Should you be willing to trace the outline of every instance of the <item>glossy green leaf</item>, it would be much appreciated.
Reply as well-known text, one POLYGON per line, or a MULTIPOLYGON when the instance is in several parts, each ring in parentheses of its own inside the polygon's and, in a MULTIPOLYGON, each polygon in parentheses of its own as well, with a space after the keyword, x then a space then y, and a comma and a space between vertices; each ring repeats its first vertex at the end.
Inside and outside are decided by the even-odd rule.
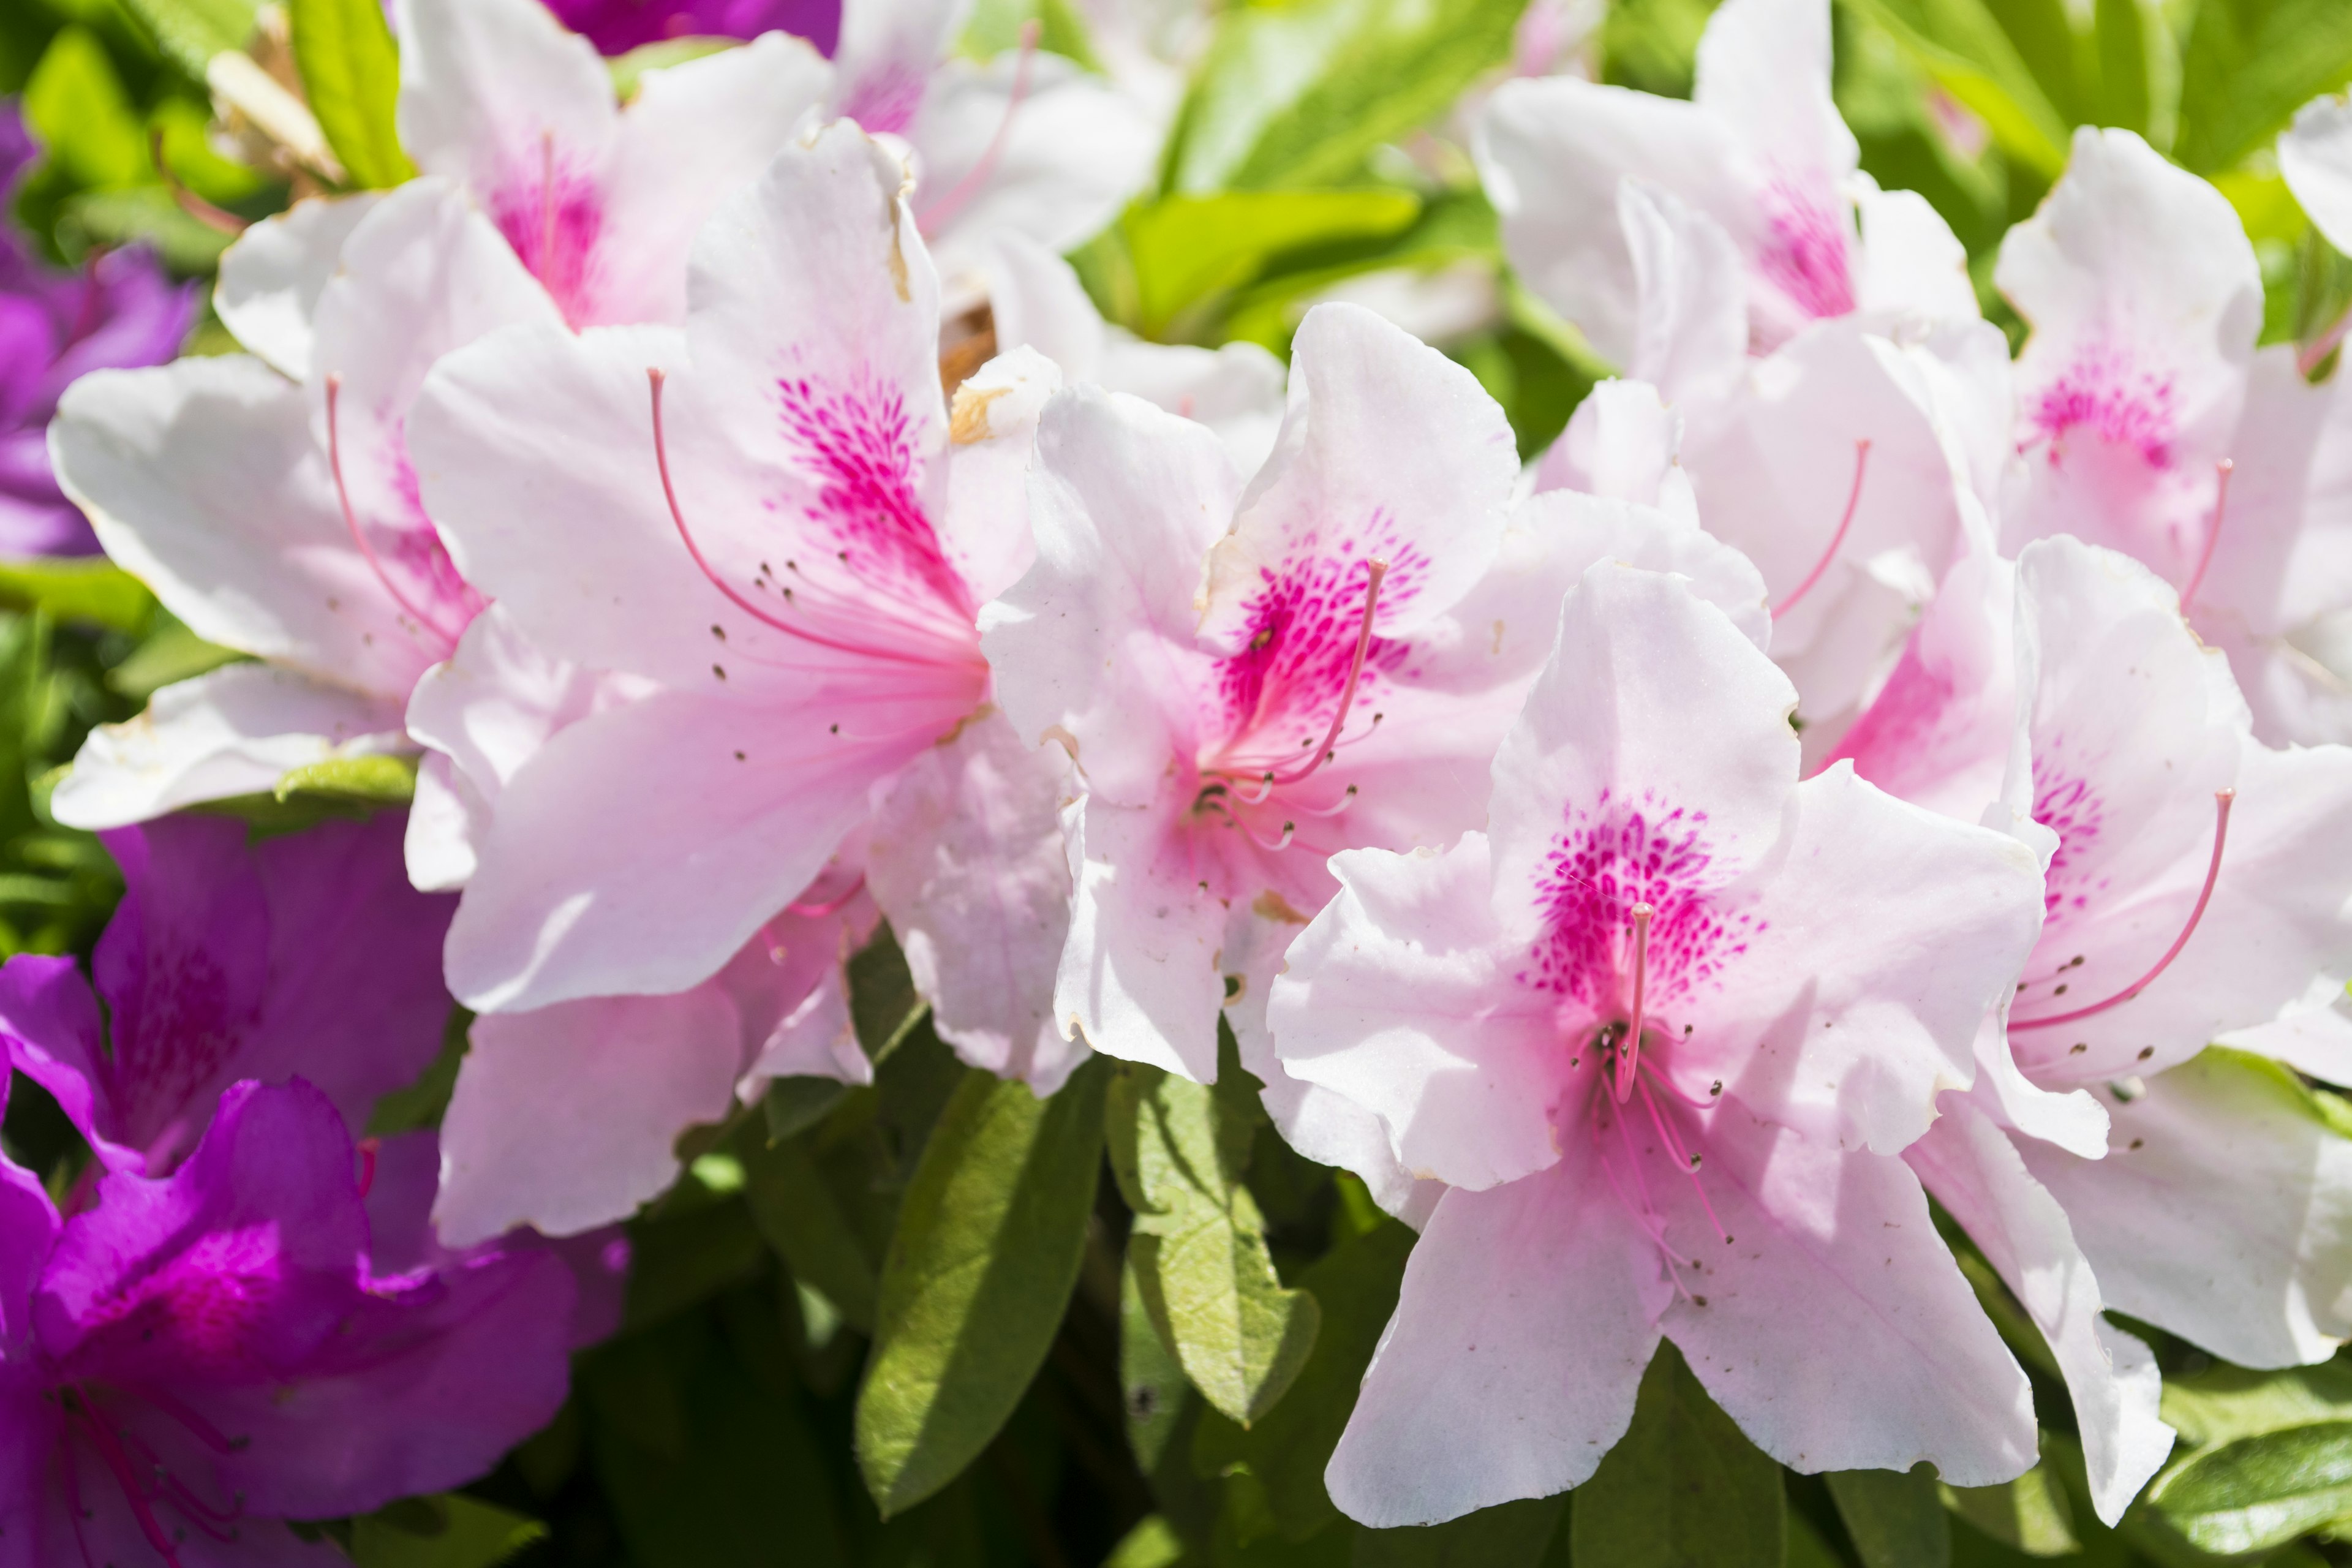
POLYGON ((2202 1450, 2165 1471, 2148 1489, 2147 1506, 2192 1546, 2213 1553, 2248 1553, 2283 1545, 2308 1531, 2352 1516, 2352 1422, 2340 1421, 2295 1427, 2234 1440, 2202 1450))
POLYGON ((146 26, 165 55, 194 81, 205 81, 206 63, 217 53, 243 48, 255 30, 258 8, 257 0, 124 0, 128 7, 146 26))
POLYGON ((1755 1448, 1709 1397, 1671 1342, 1663 1342, 1642 1381, 1632 1426, 1577 1493, 1571 1520, 1574 1557, 1579 1563, 1608 1564, 1610 1568, 1780 1568, 1784 1560, 1786 1500, 1779 1465, 1755 1448))
POLYGON ((1274 1407, 1307 1358, 1320 1314, 1311 1294, 1282 1287, 1265 1247, 1263 1218, 1242 1178, 1260 1115, 1253 1085, 1228 1053, 1218 1087, 1202 1086, 1139 1064, 1119 1064, 1109 1092, 1112 1162, 1135 1217, 1128 1247, 1145 1308, 1196 1389, 1226 1418, 1246 1426, 1274 1407))
POLYGON ((1342 1241, 1299 1276, 1299 1285, 1319 1303, 1321 1321, 1309 1354, 1284 1401, 1247 1430, 1213 1413, 1204 1416, 1194 1442, 1194 1462, 1212 1475, 1244 1470, 1259 1481, 1275 1527, 1289 1539, 1303 1539, 1339 1520, 1323 1485, 1323 1473, 1354 1406, 1365 1369, 1395 1308, 1414 1233, 1400 1223, 1382 1215, 1375 1227, 1342 1241))
POLYGON ((1355 1540, 1351 1568, 1539 1568, 1551 1544, 1569 1500, 1566 1492, 1544 1499, 1524 1500, 1492 1507, 1440 1525, 1391 1530, 1359 1529, 1355 1540))
POLYGON ((1099 1058, 1081 1068, 1059 1092, 1041 1102, 1025 1085, 971 1068, 940 1118, 903 1203, 879 1287, 875 1344, 856 1407, 856 1453, 867 1488, 887 1518, 944 1488, 989 1444, 1027 1387, 1053 1341, 1077 1275, 1102 1149, 1105 1065, 1099 1058))
POLYGON ((2161 1415, 2179 1434, 2181 1449, 2210 1447, 2300 1426, 2352 1421, 2352 1367, 2335 1361, 2264 1372, 2216 1363, 2200 1372, 2168 1378, 2162 1393, 2161 1415))
POLYGON ((2342 88, 2352 77, 2352 7, 2335 0, 2207 0, 2197 5, 2182 56, 2179 126, 2173 153, 2191 171, 2210 174, 2233 168, 2269 141, 2310 98, 2342 88))
POLYGON ((1314 184, 1354 176, 1376 144, 1399 139, 1447 110, 1474 79, 1507 58, 1524 0, 1303 0, 1280 6, 1236 7, 1227 12, 1181 115, 1170 185, 1181 192, 1314 184))
POLYGON ((1865 1568, 1946 1568, 1951 1558, 1950 1523, 1939 1498, 1932 1468, 1923 1463, 1910 1471, 1868 1470, 1828 1473, 1824 1479, 1842 1519, 1865 1568))
POLYGON ((2079 1550, 2072 1512, 2063 1486, 2046 1466, 2039 1465, 2012 1481, 1994 1486, 1965 1489, 1940 1487, 1940 1495, 1946 1507, 1991 1539, 2029 1556, 2062 1556, 2079 1550))
POLYGON ((405 1500, 352 1521, 352 1556, 358 1568, 494 1568, 548 1533, 545 1524, 462 1494, 451 1493, 405 1500))
POLYGON ((37 606, 58 621, 83 623, 133 634, 146 626, 155 609, 154 596, 139 580, 101 556, 32 558, 0 562, 0 605, 20 610, 37 606))
POLYGON ((1397 235, 1411 226, 1421 209, 1421 200, 1410 192, 1381 188, 1355 190, 1295 190, 1171 196, 1132 210, 1121 222, 1133 268, 1141 327, 1148 336, 1163 332, 1180 313, 1253 280, 1272 258, 1301 247, 1397 235))
POLYGON ((415 756, 375 753, 334 758, 292 769, 279 777, 273 793, 281 804, 305 795, 382 806, 404 805, 413 797, 418 762, 415 756))
POLYGON ((413 177, 416 170, 399 144, 394 116, 399 86, 398 49, 378 0, 288 0, 295 58, 310 105, 329 143, 355 187, 385 189, 413 177))

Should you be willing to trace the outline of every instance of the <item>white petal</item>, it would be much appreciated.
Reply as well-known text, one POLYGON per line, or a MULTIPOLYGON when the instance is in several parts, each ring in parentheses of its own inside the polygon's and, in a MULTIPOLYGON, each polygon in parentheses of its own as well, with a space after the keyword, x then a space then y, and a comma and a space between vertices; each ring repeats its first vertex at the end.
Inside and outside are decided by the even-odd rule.
POLYGON ((1745 268, 1738 249, 1722 227, 1662 188, 1629 177, 1620 184, 1617 209, 1632 263, 1637 304, 1633 343, 1624 367, 1628 376, 1654 384, 1672 402, 1698 401, 1722 395, 1745 369, 1748 341, 1745 268))
POLYGON ((2300 206, 2330 244, 2339 250, 2352 251, 2352 107, 2342 95, 2318 97, 2299 109, 2290 128, 2277 139, 2278 168, 2300 206))
POLYGON ((254 222, 221 256, 214 298, 215 312, 241 345, 289 378, 302 382, 310 374, 313 321, 320 295, 333 276, 344 240, 385 193, 360 192, 347 195, 308 197, 286 211, 254 222))

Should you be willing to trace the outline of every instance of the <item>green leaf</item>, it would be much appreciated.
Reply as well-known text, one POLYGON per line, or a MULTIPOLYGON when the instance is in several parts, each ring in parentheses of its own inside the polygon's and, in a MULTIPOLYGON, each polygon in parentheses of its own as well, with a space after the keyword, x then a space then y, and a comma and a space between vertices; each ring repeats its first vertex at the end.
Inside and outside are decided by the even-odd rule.
POLYGON ((462 1007, 454 1007, 445 1026, 443 1045, 435 1060, 410 1084, 379 1096, 373 1106, 365 1129, 366 1135, 383 1137, 415 1130, 438 1127, 453 1094, 457 1073, 469 1048, 469 1032, 474 1015, 462 1007))
POLYGON ((1260 1115, 1253 1084, 1228 1051, 1214 1089, 1137 1064, 1120 1064, 1110 1089, 1111 1151, 1115 1169, 1135 1216, 1128 1248, 1146 1310, 1195 1387, 1226 1418, 1246 1426, 1273 1408, 1306 1362, 1320 1316, 1313 1295, 1283 1288, 1265 1247, 1263 1218, 1242 1177, 1260 1115))
POLYGON ((782 1142, 822 1121, 850 1092, 850 1086, 832 1078, 791 1075, 772 1079, 762 1096, 762 1111, 768 1140, 772 1144, 782 1142))
POLYGON ((181 207, 165 186, 154 184, 88 191, 67 201, 59 216, 61 244, 69 237, 72 251, 82 254, 96 247, 113 248, 137 244, 150 245, 169 269, 183 273, 209 272, 231 242, 231 237, 202 222, 181 207))
POLYGON ((143 642, 107 674, 106 686, 122 696, 142 702, 160 688, 248 658, 245 654, 205 641, 174 618, 165 616, 143 642))
POLYGON ((216 53, 242 49, 255 30, 258 8, 256 0, 126 0, 129 8, 148 28, 164 53, 194 81, 204 82, 207 64, 216 53))
POLYGON ((1076 1280, 1101 1154, 1106 1066, 1098 1059, 1082 1068, 1058 1093, 1041 1102, 1024 1084, 971 1068, 936 1124, 904 1202, 880 1282, 875 1345, 856 1408, 856 1455, 868 1489, 886 1517, 903 1511, 950 1482, 992 1441, 1045 1359, 1076 1280))
POLYGON ((293 769, 281 775, 272 792, 280 804, 306 797, 373 806, 405 805, 413 797, 418 763, 415 756, 371 753, 329 759, 293 769))
POLYGON ((1409 192, 1382 187, 1350 190, 1295 190, 1171 196, 1130 210, 1120 225, 1133 265, 1141 329, 1147 336, 1162 335, 1181 313, 1249 282, 1278 254, 1306 247, 1391 237, 1408 229, 1421 211, 1420 198, 1409 192))
POLYGON ((79 26, 68 26, 55 34, 25 87, 22 107, 26 121, 49 157, 79 185, 104 188, 134 185, 152 177, 143 123, 136 112, 104 47, 95 34, 79 26))
POLYGON ((616 99, 625 103, 635 97, 646 71, 666 68, 718 54, 738 46, 732 38, 688 36, 642 45, 606 61, 616 99))
POLYGON ((2203 1551, 2221 1554, 2247 1553, 2281 1546, 2308 1531, 2352 1516, 2352 1420, 2296 1427, 2234 1440, 2202 1450, 2165 1471, 2149 1489, 2146 1504, 2189 1543, 2203 1551))
POLYGON ((399 144, 394 119, 399 84, 398 49, 378 0, 288 0, 295 60, 310 105, 329 143, 355 187, 389 188, 415 176, 415 169, 399 144))
POLYGON ((2270 141, 2304 102, 2352 81, 2352 8, 2336 0, 2206 0, 2197 7, 2183 58, 2179 127, 2173 151, 2186 168, 2210 175, 2234 167, 2270 141))
POLYGON ((1547 1554, 1569 1500, 1565 1492, 1549 1498, 1520 1500, 1496 1506, 1435 1526, 1386 1530, 1361 1529, 1356 1534, 1351 1568, 1538 1568, 1547 1554))
POLYGON ((2183 1449, 2208 1447, 2301 1426, 2352 1421, 2352 1367, 2335 1361, 2263 1373, 2221 1363, 2165 1381, 2160 1415, 2177 1430, 2183 1449))
POLYGON ((1176 1568, 1185 1561, 1187 1549, 1184 1541, 1166 1517, 1151 1513, 1139 1521, 1121 1539, 1104 1561, 1103 1568, 1176 1568))
POLYGON ((352 1556, 360 1568, 496 1568, 529 1544, 548 1537, 547 1527, 539 1521, 461 1494, 451 1493, 405 1500, 352 1521, 352 1556))
POLYGON ((1195 1396, 1178 1359, 1151 1321, 1131 1256, 1123 1261, 1120 1279, 1119 1376, 1127 1434, 1139 1468, 1148 1475, 1157 1470, 1167 1456, 1171 1441, 1195 1396))
POLYGON ((876 1273, 855 1224, 840 1206, 812 1158, 798 1140, 789 1140, 751 1154, 744 1196, 761 1233, 787 1263, 795 1279, 819 1290, 851 1324, 869 1334, 874 1330, 878 1285, 876 1273))
POLYGON ((2030 1556, 2062 1556, 2079 1551, 2071 1508, 2063 1485, 2046 1466, 2039 1465, 2012 1481, 1994 1486, 1965 1489, 1940 1487, 1941 1499, 1949 1510, 1995 1541, 2030 1556))
MULTIPOLYGON (((2048 178, 2055 178, 2066 163, 2070 125, 1987 0, 1848 0, 1857 9, 1886 29, 1948 92, 1984 121, 1992 137, 2005 153, 2048 178)), ((2071 56, 2071 35, 2064 46, 2071 56)))
POLYGON ((1524 0, 1303 0, 1285 5, 1228 9, 1180 120, 1169 184, 1180 192, 1314 184, 1352 177, 1375 146, 1402 137, 1448 110, 1475 78, 1507 58, 1524 0))
POLYGON ((1632 1426, 1576 1495, 1571 1522, 1575 1561, 1617 1568, 1780 1568, 1785 1550, 1786 1503, 1779 1465, 1755 1448, 1708 1396, 1671 1342, 1664 1342, 1643 1378, 1632 1426))
POLYGON ((2095 34, 2100 74, 2102 105, 2098 123, 2129 129, 2146 135, 2150 129, 2151 92, 2148 31, 2141 10, 2141 0, 2096 0, 2095 34))
POLYGON ((103 557, 53 557, 0 561, 0 605, 19 610, 39 607, 58 621, 77 621, 132 634, 143 630, 155 608, 155 598, 140 581, 103 557))
POLYGON ((1923 1462, 1908 1472, 1869 1470, 1829 1473, 1823 1478, 1865 1568, 1946 1568, 1951 1558, 1950 1529, 1931 1467, 1923 1462))
POLYGON ((1193 1443, 1196 1468, 1213 1476, 1245 1472, 1260 1482, 1274 1527, 1288 1539, 1302 1540, 1339 1520, 1323 1485, 1323 1473, 1354 1406, 1365 1370, 1396 1306, 1405 1263, 1414 1241, 1412 1231, 1383 1215, 1375 1227, 1344 1240, 1299 1275, 1299 1286, 1313 1295, 1321 1309, 1321 1322, 1308 1357, 1283 1402, 1246 1430, 1213 1412, 1203 1417, 1193 1443))
POLYGON ((1039 23, 1039 48, 1072 60, 1091 71, 1101 73, 1104 68, 1093 47, 1085 17, 1072 0, 976 0, 958 45, 959 53, 982 63, 1019 46, 1021 27, 1031 19, 1039 23))
POLYGON ((717 1196, 690 1177, 679 1183, 664 1205, 632 1225, 633 1253, 624 1323, 632 1331, 668 1320, 758 1271, 767 1258, 766 1247, 743 1202, 717 1196))

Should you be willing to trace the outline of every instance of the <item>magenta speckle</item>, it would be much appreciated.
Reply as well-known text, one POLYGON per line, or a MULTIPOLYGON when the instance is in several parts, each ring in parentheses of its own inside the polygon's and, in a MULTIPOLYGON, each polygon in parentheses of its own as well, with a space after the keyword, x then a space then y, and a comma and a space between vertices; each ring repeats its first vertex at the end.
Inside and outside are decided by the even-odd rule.
POLYGON ((1646 902, 1654 910, 1649 942, 1649 998, 1654 1016, 1716 979, 1725 960, 1738 955, 1760 925, 1747 911, 1720 907, 1717 893, 1722 879, 1707 839, 1706 814, 1665 805, 1646 795, 1639 806, 1612 801, 1605 793, 1591 812, 1570 806, 1570 826, 1556 836, 1536 890, 1545 927, 1517 977, 1522 984, 1559 995, 1593 1016, 1620 1009, 1629 1003, 1633 904, 1646 902))
POLYGON ((2167 468, 2173 459, 2170 446, 2177 416, 2177 395, 2169 376, 2138 365, 2128 353, 2109 342, 2095 342, 2083 344, 2065 369, 2032 397, 2026 414, 2031 432, 2051 443, 2050 462, 2060 462, 2060 441, 2078 429, 2109 444, 2134 448, 2151 468, 2167 468))
POLYGON ((836 562, 866 587, 930 608, 944 608, 953 619, 968 624, 973 612, 962 578, 947 561, 920 495, 923 463, 901 391, 877 379, 845 389, 797 376, 778 381, 778 402, 783 433, 818 496, 809 517, 831 542, 836 562))
POLYGON ((489 216, 522 262, 554 300, 568 324, 577 328, 592 321, 596 275, 596 251, 603 226, 602 195, 592 176, 541 136, 520 143, 530 150, 516 156, 490 193, 489 216))
POLYGON ((2084 779, 2059 772, 2038 759, 2034 770, 2035 799, 2032 813, 2035 821, 2058 835, 2060 842, 2045 874, 2045 913, 2053 919, 2067 911, 2084 911, 2105 883, 2088 879, 2082 862, 2101 837, 2104 815, 2102 799, 2084 779))
POLYGON ((289 1349, 275 1342, 278 1302, 287 1289, 282 1248, 275 1224, 203 1236, 153 1271, 124 1279, 112 1297, 92 1303, 79 1361, 101 1363, 110 1380, 135 1380, 146 1367, 170 1365, 208 1379, 252 1376, 289 1349))
POLYGON ((1761 276, 1807 319, 1821 319, 1845 315, 1856 308, 1849 261, 1849 235, 1840 208, 1824 203, 1791 181, 1776 175, 1767 185, 1761 203, 1766 231, 1756 262, 1761 276))

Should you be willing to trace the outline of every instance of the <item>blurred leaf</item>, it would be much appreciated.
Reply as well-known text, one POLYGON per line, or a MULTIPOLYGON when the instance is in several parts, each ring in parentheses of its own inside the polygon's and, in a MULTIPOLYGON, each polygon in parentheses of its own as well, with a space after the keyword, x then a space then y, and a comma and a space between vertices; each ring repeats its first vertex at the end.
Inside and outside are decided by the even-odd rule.
POLYGON ((1249 283, 1272 258, 1286 250, 1338 241, 1397 235, 1411 226, 1422 208, 1418 196, 1400 189, 1367 188, 1357 190, 1287 190, 1280 192, 1238 192, 1209 196, 1173 195, 1130 210, 1121 223, 1135 271, 1142 331, 1149 336, 1162 332, 1178 313, 1213 295, 1249 283))
POLYGON ((856 1450, 868 1489, 887 1518, 943 1488, 988 1446, 1041 1365, 1076 1283, 1101 1156, 1105 1063, 1095 1060, 1044 1102, 1024 1084, 971 1068, 932 1131, 904 1203, 880 1281, 875 1344, 856 1406, 856 1450))
POLYGON ((199 197, 224 207, 252 202, 281 183, 274 176, 221 155, 211 142, 211 109, 189 98, 172 97, 156 105, 149 113, 149 129, 163 136, 162 160, 177 180, 199 197))
POLYGON ((732 1199, 716 1199, 691 1178, 680 1182, 667 1204, 632 1225, 633 1260, 628 1280, 625 1324, 633 1331, 671 1318, 760 1270, 768 1250, 743 1202, 732 1199))
POLYGON ((1059 55, 1099 74, 1104 68, 1094 50, 1083 14, 1071 0, 976 0, 958 45, 960 53, 983 62, 1018 47, 1022 26, 1033 18, 1040 24, 1039 48, 1059 55))
POLYGON ((869 1058, 878 1064, 904 1043, 927 1016, 928 1006, 915 991, 905 958, 887 923, 878 926, 866 946, 852 957, 847 970, 854 1026, 860 1044, 869 1058))
POLYGON ((1376 1228, 1344 1240, 1299 1275, 1299 1286, 1317 1300, 1322 1318, 1312 1349, 1284 1401, 1247 1430, 1213 1413, 1203 1416, 1192 1447, 1198 1468, 1212 1476, 1244 1470, 1260 1481, 1274 1525, 1288 1539, 1301 1540, 1339 1519, 1323 1484, 1323 1474, 1355 1404, 1361 1381, 1381 1335, 1394 1311, 1413 1232, 1384 1215, 1376 1228))
POLYGON ((205 642, 175 618, 163 616, 150 636, 108 673, 107 686, 121 695, 142 702, 160 688, 248 658, 245 654, 205 642))
POLYGON ((2338 0, 2200 0, 2184 49, 2179 129, 2173 150, 2178 159, 2191 171, 2210 175, 2234 167, 2271 139, 2305 101, 2352 81, 2352 8, 2338 0))
POLYGON ((1829 1473, 1823 1478, 1865 1568, 1947 1568, 1951 1557, 1950 1525, 1939 1498, 1932 1468, 1923 1462, 1908 1472, 1865 1470, 1829 1473))
POLYGON ((425 1128, 437 1128, 451 1099, 459 1068, 469 1047, 469 1029, 474 1015, 462 1007, 453 1007, 444 1032, 443 1045, 435 1060, 409 1085, 377 1097, 365 1127, 367 1135, 382 1137, 425 1128))
POLYGON ((100 38, 85 27, 71 25, 58 31, 26 84, 22 107, 26 121, 50 157, 81 185, 102 188, 133 185, 152 177, 143 127, 100 38))
POLYGON ((1848 1568, 1844 1557, 1825 1540, 1821 1531, 1799 1510, 1790 1507, 1786 1513, 1785 1545, 1785 1568, 1848 1568))
POLYGON ((667 68, 723 52, 738 45, 732 38, 689 36, 663 39, 638 47, 606 61, 616 99, 625 103, 636 95, 645 71, 667 68))
POLYGON ((329 143, 355 187, 388 188, 413 177, 417 171, 400 146, 394 125, 394 108, 399 87, 399 56, 380 0, 288 0, 293 51, 308 101, 329 143))
POLYGON ((1606 82, 1671 97, 1688 97, 1693 84, 1693 70, 1697 45, 1714 7, 1712 0, 1618 0, 1608 5, 1600 31, 1603 62, 1601 76, 1606 82))
POLYGON ((148 28, 167 57, 194 81, 205 81, 206 65, 216 53, 242 49, 254 32, 258 7, 254 0, 124 0, 128 6, 148 28))
POLYGON ((854 1224, 835 1199, 807 1151, 798 1140, 788 1140, 751 1153, 745 1198, 761 1234, 787 1263, 794 1278, 821 1291, 846 1321, 866 1334, 874 1331, 878 1280, 854 1224))
MULTIPOLYGON (((1951 95, 1985 122, 1994 141, 2010 155, 2054 179, 2068 156, 2069 124, 1988 0, 1847 0, 1913 52, 1924 68, 1951 95)), ((2031 34, 2047 26, 2048 13, 2056 12, 2062 28, 2064 16, 2056 0, 2014 0, 2002 13, 2031 34)), ((2059 59, 2070 59, 2073 45, 2069 35, 2059 59)), ((2033 50, 2032 59, 2045 60, 2047 46, 2033 50)), ((2055 66, 2044 66, 2054 79, 2055 66)))
POLYGON ((1172 1349, 1192 1384, 1227 1419, 1247 1426, 1274 1407, 1307 1358, 1320 1316, 1313 1295, 1283 1288, 1266 1249, 1262 1215, 1242 1178, 1261 1113, 1253 1085, 1228 1050, 1214 1089, 1137 1064, 1118 1064, 1109 1092, 1112 1163, 1135 1218, 1128 1246, 1141 1298, 1155 1328, 1172 1349))
POLYGON ((1706 1394, 1671 1342, 1663 1342, 1643 1376, 1631 1428, 1578 1491, 1571 1518, 1574 1556, 1579 1563, 1608 1564, 1610 1568, 1779 1568, 1784 1559, 1786 1503, 1779 1465, 1755 1448, 1706 1394))
POLYGON ((2070 1507, 2063 1487, 2046 1466, 2039 1465, 2011 1482, 1994 1486, 1965 1489, 1943 1487, 1939 1490, 1946 1507, 1994 1540, 2030 1556, 2062 1556, 2079 1550, 2070 1507))
POLYGON ((70 235, 75 242, 68 248, 79 255, 96 247, 113 248, 142 244, 152 247, 168 269, 185 275, 211 271, 232 239, 184 210, 163 184, 152 184, 123 188, 93 190, 71 198, 63 207, 59 226, 61 236, 70 235))
POLYGON ((155 600, 144 584, 102 556, 0 560, 0 605, 20 610, 38 606, 57 621, 79 621, 134 635, 145 626, 155 607, 155 600))
POLYGON ((1185 1561, 1187 1548, 1180 1534, 1163 1515, 1152 1514, 1140 1521, 1122 1538, 1104 1562, 1103 1568, 1176 1568, 1185 1561))
POLYGON ((1435 1526, 1384 1530, 1359 1529, 1355 1538, 1351 1568, 1539 1568, 1559 1526, 1569 1498, 1565 1492, 1548 1498, 1508 1502, 1435 1526))
POLYGON ((1285 5, 1228 9, 1181 114, 1171 163, 1172 189, 1188 193, 1325 183, 1352 177, 1375 145, 1398 139, 1446 111, 1477 76, 1507 58, 1524 0, 1300 0, 1285 5))
POLYGON ((790 1075, 772 1079, 762 1096, 762 1113, 769 1142, 782 1142, 821 1121, 849 1093, 851 1086, 833 1078, 790 1075))
POLYGON ((493 1568, 549 1533, 542 1523, 457 1492, 406 1500, 352 1521, 352 1556, 360 1568, 493 1568))
POLYGON ((334 758, 292 769, 280 776, 272 792, 280 804, 306 797, 377 806, 404 805, 413 797, 418 763, 415 756, 373 753, 334 758))
POLYGON ((2149 52, 2150 39, 2139 0, 2095 0, 2095 32, 2101 86, 2101 108, 2095 119, 2098 123, 2132 130, 2145 136, 2150 132, 2151 89, 2149 52))

